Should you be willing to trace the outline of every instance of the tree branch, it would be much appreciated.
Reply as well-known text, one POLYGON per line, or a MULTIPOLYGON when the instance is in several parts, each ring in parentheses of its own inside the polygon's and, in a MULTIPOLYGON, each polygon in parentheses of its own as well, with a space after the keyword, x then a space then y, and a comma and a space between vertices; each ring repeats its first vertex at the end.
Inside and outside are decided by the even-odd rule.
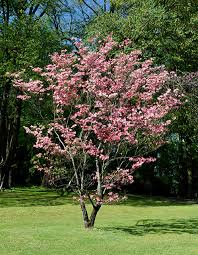
POLYGON ((91 203, 94 209, 95 207, 96 209, 96 206, 91 198, 89 193, 87 191, 86 195, 88 196, 89 200, 91 203))
POLYGON ((41 4, 37 4, 35 7, 34 9, 33 7, 32 14, 32 15, 36 15, 35 14, 38 9, 40 5, 41 4))
POLYGON ((82 0, 83 3, 91 10, 98 16, 98 14, 91 6, 87 4, 85 0, 82 0))

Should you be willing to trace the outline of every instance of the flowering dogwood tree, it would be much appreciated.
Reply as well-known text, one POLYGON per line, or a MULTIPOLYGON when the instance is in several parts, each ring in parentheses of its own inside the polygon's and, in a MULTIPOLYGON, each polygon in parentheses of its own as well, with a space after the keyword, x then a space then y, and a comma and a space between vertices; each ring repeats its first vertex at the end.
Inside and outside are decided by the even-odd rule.
POLYGON ((130 185, 133 181, 133 171, 143 164, 155 161, 153 157, 146 157, 141 151, 134 153, 134 148, 142 147, 145 151, 156 148, 163 142, 162 138, 171 120, 166 117, 171 110, 179 105, 179 96, 177 92, 164 88, 164 84, 169 77, 169 73, 162 67, 152 67, 152 60, 140 61, 141 52, 137 51, 125 54, 123 50, 128 43, 127 39, 121 46, 115 43, 110 36, 101 43, 96 51, 92 51, 81 43, 76 43, 78 51, 70 53, 65 51, 51 55, 52 63, 43 70, 34 67, 33 71, 42 77, 40 80, 34 80, 27 82, 21 79, 15 80, 15 85, 21 92, 18 98, 24 100, 30 98, 32 93, 38 95, 41 99, 51 95, 54 101, 52 106, 54 117, 47 126, 31 126, 25 128, 27 132, 35 136, 36 140, 34 147, 39 149, 36 168, 53 174, 54 169, 62 162, 70 162, 70 170, 65 172, 70 178, 68 182, 78 195, 82 211, 85 229, 93 227, 97 213, 103 203, 117 201, 122 198, 119 192, 124 185, 130 185), (89 217, 86 206, 87 199, 94 209, 89 217))

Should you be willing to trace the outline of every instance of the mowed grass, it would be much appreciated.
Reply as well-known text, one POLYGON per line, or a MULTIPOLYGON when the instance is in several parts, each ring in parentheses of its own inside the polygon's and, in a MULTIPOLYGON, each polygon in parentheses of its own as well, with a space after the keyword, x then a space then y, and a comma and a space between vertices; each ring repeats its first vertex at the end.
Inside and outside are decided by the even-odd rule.
POLYGON ((0 255, 104 255, 191 255, 198 255, 198 205, 178 203, 167 200, 156 198, 149 198, 138 196, 131 196, 129 200, 123 204, 103 206, 96 221, 95 229, 91 231, 83 230, 80 206, 67 196, 59 197, 55 192, 36 189, 16 189, 12 191, 5 191, 0 193, 0 255))

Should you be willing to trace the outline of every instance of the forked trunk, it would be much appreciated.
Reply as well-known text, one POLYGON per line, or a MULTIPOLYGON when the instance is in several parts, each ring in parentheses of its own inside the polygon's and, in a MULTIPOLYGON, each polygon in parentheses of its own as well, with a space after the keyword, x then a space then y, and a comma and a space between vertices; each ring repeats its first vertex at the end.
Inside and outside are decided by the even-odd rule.
POLYGON ((80 202, 82 213, 84 225, 85 229, 92 229, 94 226, 95 220, 98 212, 101 206, 102 205, 99 205, 93 206, 93 208, 89 219, 88 213, 86 207, 86 206, 82 197, 80 197, 80 202))

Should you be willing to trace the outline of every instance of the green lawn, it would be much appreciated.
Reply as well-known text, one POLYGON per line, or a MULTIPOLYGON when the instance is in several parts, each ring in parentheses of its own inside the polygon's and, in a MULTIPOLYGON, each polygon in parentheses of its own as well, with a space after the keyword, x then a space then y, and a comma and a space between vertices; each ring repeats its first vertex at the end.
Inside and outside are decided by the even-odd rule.
POLYGON ((161 199, 154 199, 132 196, 125 204, 104 206, 99 213, 96 223, 96 228, 92 231, 85 231, 82 226, 81 213, 78 204, 72 202, 71 198, 65 196, 59 198, 55 192, 50 192, 40 189, 16 189, 9 192, 5 191, 0 193, 0 255, 99 255, 162 255, 198 255, 198 205, 194 204, 190 205, 180 204, 161 199))

